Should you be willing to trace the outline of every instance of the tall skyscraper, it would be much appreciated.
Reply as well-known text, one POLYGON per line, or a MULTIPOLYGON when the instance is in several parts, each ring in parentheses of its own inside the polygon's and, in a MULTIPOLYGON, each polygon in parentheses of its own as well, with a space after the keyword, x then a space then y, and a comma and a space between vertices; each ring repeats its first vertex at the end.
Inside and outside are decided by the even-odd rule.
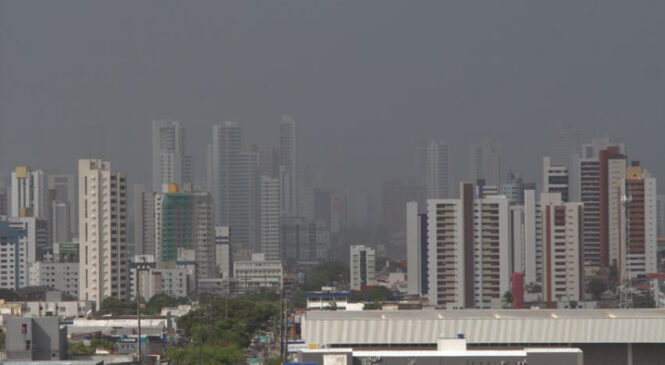
POLYGON ((428 255, 427 240, 428 236, 427 227, 427 214, 419 214, 418 202, 414 201, 406 202, 406 227, 407 270, 407 282, 408 294, 422 296, 427 295, 428 291, 428 255))
POLYGON ((582 241, 582 217, 583 203, 564 203, 559 193, 542 193, 541 198, 542 220, 543 226, 543 258, 544 276, 542 282, 543 298, 546 302, 561 301, 578 301, 583 299, 582 241))
POLYGON ((70 213, 72 208, 69 202, 52 201, 51 207, 51 211, 48 228, 50 230, 52 242, 71 242, 71 232, 70 213))
POLYGON ((407 185, 397 180, 386 180, 382 186, 382 219, 383 225, 388 232, 393 233, 405 232, 406 227, 405 225, 406 219, 405 208, 407 201, 417 201, 420 206, 424 206, 426 199, 426 187, 421 185, 407 185))
POLYGON ((29 217, 48 218, 48 214, 46 182, 46 177, 43 171, 39 170, 32 171, 28 166, 17 166, 11 175, 11 209, 10 216, 15 217, 29 217))
MULTIPOLYGON (((215 204, 215 218, 218 225, 230 225, 230 218, 232 211, 231 203, 232 191, 231 187, 232 183, 232 177, 234 173, 234 165, 238 155, 241 151, 241 129, 236 122, 230 121, 226 121, 221 124, 213 126, 213 141, 211 153, 212 165, 212 190, 213 200, 215 204)), ((232 228, 235 236, 235 227, 232 228)))
POLYGON ((279 181, 277 178, 264 175, 260 176, 259 199, 259 243, 261 251, 264 253, 267 260, 280 260, 279 236, 280 216, 280 206, 279 181))
POLYGON ((558 166, 562 165, 568 167, 570 160, 572 154, 578 152, 580 148, 580 131, 570 123, 556 123, 551 127, 549 138, 549 155, 551 159, 551 163, 558 166))
POLYGON ((657 231, 658 237, 665 237, 665 195, 659 194, 657 197, 657 231))
POLYGON ((122 174, 111 170, 111 162, 98 159, 80 159, 78 163, 79 217, 79 245, 80 251, 79 276, 79 299, 84 300, 96 301, 98 309, 102 301, 107 297, 128 298, 129 283, 128 266, 126 188, 126 177, 122 174))
POLYGON ((654 274, 658 272, 657 236, 657 224, 656 179, 652 176, 635 161, 628 169, 625 178, 617 182, 620 192, 615 198, 621 206, 619 222, 621 240, 618 250, 618 270, 619 274, 625 268, 629 276, 634 278, 640 275, 654 274))
POLYGON ((134 186, 134 248, 134 255, 155 255, 155 228, 154 224, 155 220, 154 201, 153 192, 148 190, 143 184, 138 184, 134 186))
POLYGON ((488 139, 477 143, 471 144, 469 155, 469 178, 474 182, 483 179, 486 185, 499 186, 503 180, 502 159, 502 147, 498 142, 488 139))
POLYGON ((540 283, 543 277, 542 262, 543 253, 542 250, 542 223, 541 204, 539 199, 537 198, 535 190, 526 190, 524 194, 524 243, 523 256, 524 280, 525 284, 540 283))
POLYGON ((610 252, 610 235, 618 242, 618 232, 616 227, 611 227, 612 223, 618 224, 618 203, 614 201, 618 193, 615 181, 625 175, 626 158, 623 154, 623 146, 619 144, 613 144, 607 138, 602 139, 593 139, 591 143, 582 145, 582 156, 575 161, 577 180, 573 183, 578 187, 574 190, 579 193, 579 201, 584 204, 583 217, 583 255, 586 274, 591 274, 602 267, 608 267, 611 263, 611 256, 616 257, 617 251, 610 252))
POLYGON ((473 184, 461 183, 461 199, 428 200, 427 216, 428 220, 429 300, 432 305, 445 306, 450 309, 471 308, 489 308, 496 304, 510 287, 511 246, 510 237, 510 211, 508 199, 502 196, 493 196, 475 199, 473 184))
POLYGON ((440 140, 432 140, 428 145, 425 152, 425 182, 427 189, 427 199, 444 199, 449 197, 449 178, 448 147, 446 143, 440 140))
POLYGON ((362 245, 354 245, 350 247, 350 285, 352 290, 361 290, 363 287, 376 285, 376 273, 375 250, 372 248, 362 245))
POLYGON ((283 263, 287 265, 295 265, 301 263, 311 264, 317 262, 329 259, 330 249, 330 233, 325 223, 321 220, 312 221, 299 217, 282 217, 280 220, 280 241, 279 245, 281 252, 281 258, 283 263))
MULTIPOLYGON (((70 237, 76 237, 78 234, 78 216, 77 211, 78 207, 77 198, 76 176, 67 174, 49 174, 47 177, 47 184, 48 194, 51 199, 49 206, 52 210, 53 201, 57 202, 59 207, 63 209, 62 202, 69 206, 69 220, 70 227, 68 227, 70 237)), ((56 223, 51 221, 55 218, 51 215, 49 225, 52 226, 56 223)), ((58 223, 61 224, 64 220, 60 219, 58 223)), ((63 227, 59 230, 64 234, 63 227)), ((55 241, 55 236, 53 238, 55 241)))
POLYGON ((154 120, 152 124, 153 164, 153 191, 161 191, 162 185, 171 183, 181 185, 185 182, 191 183, 192 162, 190 157, 186 155, 185 136, 185 130, 181 125, 179 121, 161 120, 154 120))
POLYGON ((0 184, 0 216, 5 216, 8 214, 9 210, 8 205, 9 207, 9 201, 8 192, 7 188, 3 185, 0 184))
POLYGON ((548 156, 543 158, 543 162, 542 173, 543 173, 542 192, 553 193, 557 192, 561 194, 561 197, 564 202, 568 201, 569 192, 568 175, 568 169, 566 164, 556 165, 552 164, 551 157, 548 156))
POLYGON ((193 251, 196 264, 196 277, 201 278, 210 278, 215 276, 217 272, 216 265, 215 228, 213 214, 213 206, 210 194, 206 192, 180 192, 176 184, 170 184, 167 191, 153 194, 154 206, 155 257, 156 263, 165 262, 174 262, 179 261, 178 254, 180 250, 189 250, 193 251))
POLYGON ((280 123, 280 148, 279 155, 280 159, 281 203, 282 212, 284 216, 298 216, 298 157, 297 153, 298 149, 297 140, 297 126, 294 118, 284 114, 280 123))

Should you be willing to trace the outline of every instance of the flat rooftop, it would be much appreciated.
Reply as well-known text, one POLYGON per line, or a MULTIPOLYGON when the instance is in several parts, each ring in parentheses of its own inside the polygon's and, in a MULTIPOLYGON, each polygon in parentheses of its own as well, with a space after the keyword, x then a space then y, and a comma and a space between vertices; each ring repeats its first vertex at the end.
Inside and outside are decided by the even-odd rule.
POLYGON ((368 311, 309 311, 304 315, 302 325, 302 338, 306 343, 331 346, 434 345, 439 337, 453 337, 463 332, 469 344, 494 344, 539 345, 587 343, 665 343, 665 309, 536 309, 514 310, 444 310, 424 309, 420 310, 368 311))

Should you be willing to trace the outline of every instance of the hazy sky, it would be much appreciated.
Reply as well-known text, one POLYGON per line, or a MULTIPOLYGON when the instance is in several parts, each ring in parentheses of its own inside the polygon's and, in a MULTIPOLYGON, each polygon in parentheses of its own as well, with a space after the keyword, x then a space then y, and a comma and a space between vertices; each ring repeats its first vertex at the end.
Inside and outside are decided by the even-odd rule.
POLYGON ((604 134, 625 141, 631 159, 639 159, 663 181, 665 170, 665 1, 458 1, 105 1, 0 1, 0 170, 4 174, 17 163, 74 173, 77 158, 100 155, 111 160, 115 168, 127 173, 131 182, 151 183, 150 126, 152 118, 179 119, 188 127, 189 145, 196 158, 196 174, 203 177, 205 145, 211 142, 211 124, 230 118, 241 122, 246 142, 277 143, 277 123, 283 113, 293 114, 300 124, 302 159, 323 172, 326 184, 367 189, 377 187, 384 178, 409 174, 413 141, 433 137, 449 141, 455 177, 467 175, 467 143, 491 136, 503 142, 508 167, 535 179, 540 159, 547 150, 547 132, 554 121, 570 122, 579 127, 584 138, 604 134))

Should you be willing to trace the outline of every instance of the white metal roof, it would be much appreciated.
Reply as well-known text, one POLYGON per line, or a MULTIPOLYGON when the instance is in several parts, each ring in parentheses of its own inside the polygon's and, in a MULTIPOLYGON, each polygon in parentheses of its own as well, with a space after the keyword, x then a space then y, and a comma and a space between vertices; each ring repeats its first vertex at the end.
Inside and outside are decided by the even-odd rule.
POLYGON ((304 315, 302 323, 302 336, 306 343, 322 345, 399 344, 435 344, 437 339, 443 337, 453 337, 462 332, 470 344, 558 344, 581 343, 665 343, 665 310, 651 309, 622 310, 618 309, 532 310, 469 310, 441 311, 427 309, 421 310, 386 311, 309 311, 304 315))

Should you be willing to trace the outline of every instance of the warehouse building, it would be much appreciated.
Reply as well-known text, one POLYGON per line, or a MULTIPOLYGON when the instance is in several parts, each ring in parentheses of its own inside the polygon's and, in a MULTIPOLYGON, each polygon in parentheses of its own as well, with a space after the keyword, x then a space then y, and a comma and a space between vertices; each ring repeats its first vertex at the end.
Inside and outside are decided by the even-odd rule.
POLYGON ((511 350, 522 350, 533 347, 568 347, 582 350, 585 365, 647 365, 661 363, 665 357, 665 309, 579 309, 557 310, 542 309, 524 310, 443 310, 425 309, 420 310, 372 311, 308 311, 302 318, 302 338, 309 347, 329 348, 351 348, 355 351, 384 350, 396 351, 435 350, 439 337, 454 337, 458 334, 464 334, 470 349, 477 350, 490 349, 511 350))

